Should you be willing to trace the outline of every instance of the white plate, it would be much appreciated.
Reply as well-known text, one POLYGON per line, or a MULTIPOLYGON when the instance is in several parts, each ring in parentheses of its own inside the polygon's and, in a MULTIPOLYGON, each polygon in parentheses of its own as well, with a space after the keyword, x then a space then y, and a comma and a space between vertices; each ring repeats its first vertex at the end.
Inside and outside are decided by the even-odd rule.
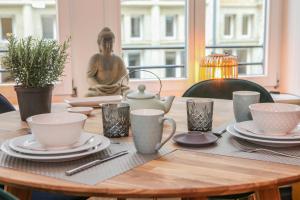
POLYGON ((286 147, 299 146, 300 144, 300 140, 291 141, 287 140, 279 140, 263 139, 251 137, 246 136, 242 134, 241 134, 234 129, 234 125, 232 124, 228 126, 227 127, 227 132, 236 137, 241 139, 246 140, 249 142, 257 144, 264 146, 275 147, 279 148, 286 147))
POLYGON ((102 141, 102 143, 96 148, 92 148, 83 152, 70 154, 58 155, 37 155, 23 154, 19 152, 12 150, 9 146, 9 141, 5 141, 1 146, 1 150, 8 155, 17 158, 24 159, 33 161, 46 162, 61 162, 74 160, 93 154, 101 151, 109 147, 110 143, 109 139, 103 136, 100 136, 102 141))
POLYGON ((121 102, 122 98, 123 97, 119 95, 116 95, 112 96, 105 96, 93 97, 79 98, 65 99, 64 101, 70 105, 73 106, 77 106, 88 107, 86 106, 93 107, 99 107, 99 104, 104 103, 117 103, 121 102))
POLYGON ((254 122, 254 121, 250 120, 252 121, 247 121, 236 123, 234 125, 235 130, 242 134, 247 136, 259 138, 264 139, 283 140, 300 140, 300 127, 298 124, 297 128, 288 134, 284 135, 274 135, 265 133, 257 128, 257 127, 254 122))
POLYGON ((34 140, 33 134, 21 136, 10 139, 8 143, 10 148, 21 153, 36 155, 47 155, 73 153, 86 150, 100 144, 102 141, 101 142, 102 137, 99 135, 94 134, 86 132, 82 132, 82 134, 79 141, 72 146, 77 146, 74 148, 70 147, 72 148, 62 149, 63 148, 57 149, 48 149, 45 151, 41 150, 44 149, 38 142, 34 140), (90 137, 93 137, 92 141, 86 144, 84 144, 90 137), (20 146, 25 146, 30 148, 23 148, 20 146), (34 149, 42 149, 40 150, 32 150, 34 149), (29 143, 28 141, 33 141, 29 143), (25 144, 28 143, 28 145, 25 144))
POLYGON ((90 115, 91 113, 94 109, 91 107, 73 107, 66 109, 69 111, 67 112, 74 113, 79 113, 87 115, 90 115))

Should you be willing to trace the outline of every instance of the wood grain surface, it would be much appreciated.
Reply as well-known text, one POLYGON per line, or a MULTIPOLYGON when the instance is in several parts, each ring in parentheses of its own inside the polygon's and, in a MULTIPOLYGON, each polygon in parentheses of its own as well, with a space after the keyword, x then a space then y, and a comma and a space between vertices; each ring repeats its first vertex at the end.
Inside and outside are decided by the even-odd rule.
MULTIPOLYGON (((16 191, 20 194, 30 194, 29 189, 35 189, 58 192, 69 194, 91 196, 116 197, 122 198, 129 197, 179 197, 204 199, 208 196, 213 196, 253 191, 257 192, 257 199, 279 199, 278 186, 294 183, 300 181, 300 167, 289 165, 224 156, 180 150, 177 150, 159 159, 151 161, 139 167, 133 169, 121 175, 117 176, 93 186, 79 184, 10 169, 4 168, 0 168, 0 182, 9 185, 8 190, 13 192, 16 191)), ((0 141, 19 135, 26 134, 28 130, 27 124, 20 121, 18 112, 12 112, 0 115, 0 141)), ((227 100, 214 100, 214 126, 220 126, 233 120, 232 102, 227 100)), ((177 132, 187 131, 185 100, 184 98, 177 98, 174 103, 170 112, 166 115, 174 118, 177 124, 177 132)), ((100 115, 100 109, 94 111, 87 121, 84 129, 97 134, 101 134, 102 126, 100 115)), ((56 104, 53 109, 53 112, 58 112, 66 109, 66 104, 56 104)), ((131 136, 123 139, 126 140, 132 140, 131 136)), ((21 195, 21 199, 26 199, 26 196, 21 195)), ((173 145, 169 141, 168 145, 173 145)))

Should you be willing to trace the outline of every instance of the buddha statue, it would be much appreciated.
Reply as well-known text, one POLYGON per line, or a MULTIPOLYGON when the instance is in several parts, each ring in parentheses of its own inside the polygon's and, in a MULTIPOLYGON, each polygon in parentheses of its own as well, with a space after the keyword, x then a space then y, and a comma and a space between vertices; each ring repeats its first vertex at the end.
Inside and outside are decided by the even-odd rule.
POLYGON ((85 95, 89 97, 95 96, 114 95, 119 95, 129 89, 128 84, 128 78, 126 77, 122 84, 121 80, 127 73, 123 60, 118 56, 113 53, 113 45, 115 37, 113 33, 109 28, 105 27, 101 31, 98 36, 97 42, 100 52, 95 54, 90 58, 87 73, 87 77, 89 86, 88 93, 85 95))

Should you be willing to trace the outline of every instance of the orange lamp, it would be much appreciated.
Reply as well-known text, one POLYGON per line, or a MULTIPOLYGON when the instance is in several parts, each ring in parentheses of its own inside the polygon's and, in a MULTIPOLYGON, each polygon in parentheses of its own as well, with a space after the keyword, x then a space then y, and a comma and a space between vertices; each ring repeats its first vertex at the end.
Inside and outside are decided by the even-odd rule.
POLYGON ((213 54, 208 56, 207 56, 201 60, 200 67, 200 80, 214 79, 231 78, 237 78, 238 76, 238 64, 237 57, 235 56, 224 54, 213 54))

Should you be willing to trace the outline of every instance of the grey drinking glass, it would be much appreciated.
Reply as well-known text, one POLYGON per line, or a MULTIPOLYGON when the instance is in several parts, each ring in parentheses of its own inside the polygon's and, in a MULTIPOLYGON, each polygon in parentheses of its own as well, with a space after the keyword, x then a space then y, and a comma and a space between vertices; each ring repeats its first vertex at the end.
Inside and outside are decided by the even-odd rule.
POLYGON ((187 112, 188 130, 191 131, 200 131, 204 132, 211 131, 212 127, 213 115, 213 101, 211 100, 199 100, 189 99, 191 100, 187 100, 187 112))
POLYGON ((103 128, 104 136, 111 138, 123 137, 129 135, 129 129, 130 121, 129 123, 130 108, 129 104, 125 103, 112 103, 110 104, 101 104, 102 110, 102 116, 103 128))

